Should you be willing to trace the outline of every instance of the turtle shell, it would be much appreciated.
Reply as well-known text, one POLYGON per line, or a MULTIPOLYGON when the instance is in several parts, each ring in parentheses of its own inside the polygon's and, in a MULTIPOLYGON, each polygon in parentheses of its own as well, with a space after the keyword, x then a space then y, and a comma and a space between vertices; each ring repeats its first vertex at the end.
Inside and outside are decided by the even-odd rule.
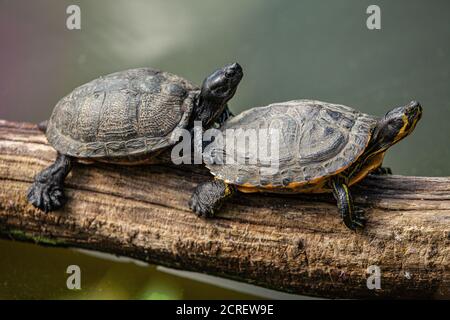
POLYGON ((312 100, 297 100, 273 104, 248 110, 229 120, 222 128, 224 145, 219 143, 220 139, 216 139, 208 148, 213 156, 210 161, 215 158, 216 163, 206 164, 212 174, 228 183, 249 187, 270 188, 299 186, 316 183, 328 177, 344 170, 354 163, 363 152, 368 144, 372 131, 377 121, 375 117, 359 112, 347 106, 312 100), (274 149, 279 155, 270 154, 271 145, 274 141, 274 132, 276 132, 278 148, 274 149), (233 131, 236 138, 229 139, 233 131), (217 165, 217 159, 224 161, 217 165), (265 145, 266 151, 262 152, 265 145), (229 161, 230 157, 234 163, 229 161))
POLYGON ((148 68, 140 68, 115 73, 98 78, 77 88, 57 103, 51 116, 46 133, 49 143, 60 153, 80 158, 117 158, 143 155, 169 146, 174 143, 170 138, 173 130, 186 127, 194 105, 194 100, 199 90, 197 86, 178 76, 165 72, 148 68))

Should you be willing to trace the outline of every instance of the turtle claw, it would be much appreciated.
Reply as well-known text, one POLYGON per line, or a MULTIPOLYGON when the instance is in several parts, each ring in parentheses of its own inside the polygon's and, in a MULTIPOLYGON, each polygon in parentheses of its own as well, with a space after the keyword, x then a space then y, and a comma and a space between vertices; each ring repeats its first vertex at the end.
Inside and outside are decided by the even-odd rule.
POLYGON ((56 210, 62 207, 65 202, 65 198, 62 186, 59 184, 53 182, 47 183, 35 181, 28 190, 27 194, 27 198, 30 203, 37 208, 47 213, 48 212, 56 210))
POLYGON ((358 229, 356 228, 361 228, 361 229, 365 228, 365 221, 354 220, 353 223, 353 228, 354 226, 353 230, 358 229))
POLYGON ((214 180, 212 181, 203 183, 197 186, 189 202, 189 206, 191 210, 201 217, 213 217, 222 205, 225 199, 232 195, 234 189, 226 185, 223 181, 219 180, 214 180))
POLYGON ((358 216, 364 219, 365 219, 364 215, 365 211, 363 209, 359 208, 354 208, 354 212, 355 216, 358 216))
POLYGON ((212 205, 206 201, 204 201, 208 199, 202 199, 201 195, 197 193, 194 193, 191 198, 189 202, 189 206, 192 211, 197 214, 197 216, 206 218, 215 216, 214 215, 214 209, 212 205))
POLYGON ((357 228, 364 228, 366 224, 367 220, 367 219, 364 214, 364 210, 358 208, 354 210, 354 215, 352 218, 352 229, 354 230, 357 228))

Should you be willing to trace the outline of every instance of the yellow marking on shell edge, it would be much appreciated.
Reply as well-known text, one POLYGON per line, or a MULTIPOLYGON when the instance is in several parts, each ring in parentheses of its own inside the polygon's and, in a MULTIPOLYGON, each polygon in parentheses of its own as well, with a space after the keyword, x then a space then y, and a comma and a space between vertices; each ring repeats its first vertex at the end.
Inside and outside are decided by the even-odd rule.
MULTIPOLYGON (((261 187, 257 187, 248 183, 241 185, 236 186, 239 191, 245 193, 268 192, 275 192, 279 189, 282 194, 284 189, 288 189, 293 193, 327 193, 332 191, 326 187, 326 183, 329 177, 322 177, 306 182, 293 182, 289 184, 285 187, 281 186, 274 186, 271 184, 261 187)), ((364 166, 360 170, 358 174, 354 177, 352 177, 348 185, 351 186, 357 183, 366 177, 370 172, 379 167, 382 163, 384 159, 385 152, 377 154, 364 166)))
POLYGON ((241 185, 235 185, 240 192, 247 193, 265 192, 272 193, 318 193, 329 192, 330 190, 323 188, 327 181, 329 177, 322 177, 306 182, 293 182, 285 186, 275 186, 272 184, 261 186, 255 186, 248 183, 241 185))
MULTIPOLYGON (((269 184, 262 186, 256 186, 249 183, 245 183, 241 185, 235 185, 240 192, 249 193, 263 192, 286 193, 286 188, 289 193, 326 193, 332 191, 329 189, 324 187, 330 176, 334 176, 344 171, 348 167, 344 167, 334 172, 327 176, 321 177, 316 178, 308 181, 296 182, 292 182, 285 186, 269 184)), ((225 183, 232 183, 226 180, 225 183)))
POLYGON ((263 191, 256 187, 245 187, 237 185, 237 188, 240 192, 245 193, 254 193, 263 191))

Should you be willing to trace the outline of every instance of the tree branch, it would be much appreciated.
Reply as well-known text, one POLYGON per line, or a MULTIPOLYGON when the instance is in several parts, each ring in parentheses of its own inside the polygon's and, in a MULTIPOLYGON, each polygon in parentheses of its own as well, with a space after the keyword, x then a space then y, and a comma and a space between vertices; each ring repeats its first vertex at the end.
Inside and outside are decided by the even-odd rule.
POLYGON ((137 167, 100 164, 87 165, 77 164, 66 181, 66 193, 69 199, 64 209, 53 213, 44 214, 27 203, 25 194, 35 174, 54 160, 56 154, 35 125, 0 121, 0 232, 3 237, 50 245, 82 247, 131 257, 152 263, 227 277, 279 290, 313 296, 349 298, 372 297, 421 297, 448 298, 450 282, 449 267, 450 245, 450 178, 404 177, 400 176, 370 177, 353 190, 357 205, 366 209, 369 224, 363 232, 351 232, 341 223, 334 201, 330 195, 304 195, 284 197, 269 195, 240 195, 228 202, 216 219, 202 220, 189 211, 187 203, 193 189, 197 184, 210 178, 209 172, 199 166, 184 167, 154 165, 137 167), (366 285, 367 269, 372 264, 381 268, 381 290, 369 290, 366 285))

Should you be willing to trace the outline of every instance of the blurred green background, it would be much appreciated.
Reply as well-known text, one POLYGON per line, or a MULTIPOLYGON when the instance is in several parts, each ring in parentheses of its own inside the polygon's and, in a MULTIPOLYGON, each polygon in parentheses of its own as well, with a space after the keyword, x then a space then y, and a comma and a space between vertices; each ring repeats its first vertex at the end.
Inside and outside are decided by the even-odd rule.
MULTIPOLYGON (((415 99, 422 103, 425 115, 413 135, 392 149, 387 155, 385 164, 399 174, 437 176, 450 175, 450 34, 450 1, 406 1, 323 0, 293 1, 231 0, 225 1, 99 0, 95 1, 25 0, 0 0, 0 119, 37 122, 48 118, 55 103, 75 87, 101 75, 129 68, 149 66, 178 74, 199 84, 213 70, 229 62, 238 61, 244 68, 245 76, 229 107, 236 113, 251 107, 298 98, 309 98, 345 104, 374 115, 382 115, 391 108, 415 99), (66 9, 72 3, 81 7, 81 30, 67 30, 66 25, 66 9), (381 7, 381 30, 368 30, 366 26, 366 9, 372 3, 381 7)), ((231 298, 258 297, 257 290, 251 295, 225 289, 161 272, 152 267, 94 257, 77 251, 45 248, 7 241, 0 241, 0 298, 231 298), (83 290, 76 292, 65 289, 65 268, 70 264, 79 264, 83 271, 83 290)))

